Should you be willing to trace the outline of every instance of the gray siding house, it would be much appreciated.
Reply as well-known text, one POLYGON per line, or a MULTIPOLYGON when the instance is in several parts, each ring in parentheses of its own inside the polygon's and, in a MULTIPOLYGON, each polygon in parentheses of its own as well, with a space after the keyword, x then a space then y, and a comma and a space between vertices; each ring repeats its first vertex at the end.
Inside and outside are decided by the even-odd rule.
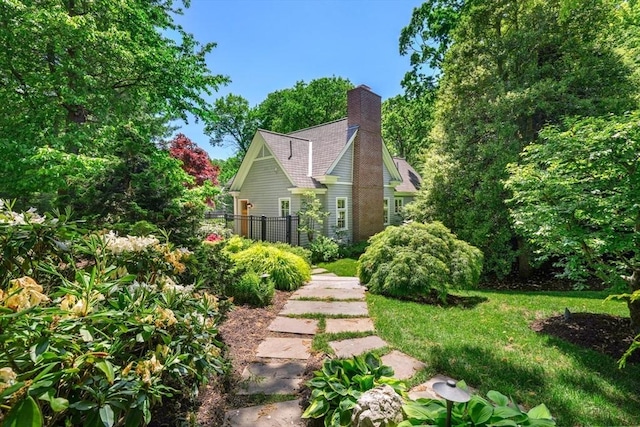
MULTIPOLYGON (((301 207, 303 193, 313 191, 329 214, 319 232, 325 236, 342 238, 354 242, 365 240, 383 229, 387 225, 401 223, 401 209, 413 199, 420 186, 421 176, 402 158, 392 158, 381 137, 381 98, 365 86, 360 86, 348 92, 348 116, 343 119, 283 135, 262 129, 257 131, 230 188, 234 201, 234 214, 244 216, 284 217, 297 214, 301 207)), ((247 235, 246 224, 236 221, 237 234, 247 235)))

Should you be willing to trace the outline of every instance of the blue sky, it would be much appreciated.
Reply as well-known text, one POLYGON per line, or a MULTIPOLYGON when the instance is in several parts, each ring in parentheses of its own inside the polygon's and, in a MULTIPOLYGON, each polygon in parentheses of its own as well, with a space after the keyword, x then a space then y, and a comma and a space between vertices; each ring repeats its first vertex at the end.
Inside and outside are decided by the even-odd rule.
MULTIPOLYGON (((302 80, 306 82, 317 78, 335 76, 346 78, 356 85, 365 84, 385 99, 401 93, 400 81, 409 67, 409 58, 399 56, 398 39, 402 28, 408 24, 414 7, 421 5, 421 0, 192 0, 190 8, 175 19, 200 42, 214 42, 218 45, 208 57, 207 63, 213 73, 227 75, 233 81, 213 96, 211 100, 232 93, 243 96, 253 107, 261 102, 273 91, 293 87, 296 82, 302 80)), ((227 158, 233 153, 230 148, 212 147, 201 126, 190 121, 189 125, 178 122, 179 130, 208 152, 212 158, 227 158)))

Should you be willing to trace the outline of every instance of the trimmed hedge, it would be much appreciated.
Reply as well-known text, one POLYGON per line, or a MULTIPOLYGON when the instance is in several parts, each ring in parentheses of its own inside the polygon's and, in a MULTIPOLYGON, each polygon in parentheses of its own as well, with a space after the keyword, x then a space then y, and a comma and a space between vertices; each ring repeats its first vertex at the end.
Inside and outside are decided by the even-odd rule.
POLYGON ((252 270, 259 274, 270 274, 270 279, 274 282, 276 289, 288 291, 297 289, 311 279, 311 268, 304 259, 291 253, 266 244, 257 243, 252 246, 235 254, 232 254, 232 258, 238 267, 248 270, 252 270))

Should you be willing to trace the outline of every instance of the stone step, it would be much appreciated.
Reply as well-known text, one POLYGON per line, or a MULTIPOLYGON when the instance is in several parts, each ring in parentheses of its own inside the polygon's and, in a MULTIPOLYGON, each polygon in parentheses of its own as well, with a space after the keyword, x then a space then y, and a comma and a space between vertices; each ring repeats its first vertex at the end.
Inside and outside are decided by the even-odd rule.
POLYGON ((336 288, 321 288, 317 287, 315 288, 303 287, 292 294, 290 298, 291 299, 313 298, 320 299, 349 300, 364 300, 365 296, 365 289, 361 287, 352 289, 350 288, 346 289, 336 288))
POLYGON ((288 362, 273 362, 267 363, 255 362, 246 367, 243 372, 242 377, 245 381, 241 385, 241 387, 237 394, 245 395, 262 394, 268 395, 273 394, 295 394, 302 383, 302 378, 306 367, 306 363, 294 361, 288 362))
POLYGON ((310 357, 311 339, 293 338, 287 338, 267 337, 263 342, 259 344, 256 355, 257 357, 283 359, 298 359, 305 360, 310 357))
POLYGON ((342 319, 326 318, 326 324, 325 333, 355 332, 366 332, 375 330, 372 320, 369 318, 348 318, 342 319))
POLYGON ((385 347, 389 344, 376 335, 366 337, 349 339, 338 341, 332 341, 328 343, 338 358, 347 358, 365 353, 369 351, 385 347))
POLYGON ((330 272, 326 269, 322 268, 313 268, 311 272, 312 275, 317 275, 327 273, 329 273, 330 272))
POLYGON ((288 300, 283 309, 279 314, 284 315, 320 314, 331 315, 360 316, 368 316, 368 311, 366 302, 362 301, 349 302, 339 301, 333 301, 329 302, 321 301, 312 301, 288 300))
POLYGON ((290 333, 308 335, 315 335, 317 331, 318 321, 313 319, 303 319, 277 316, 268 327, 268 330, 275 332, 290 333))
POLYGON ((396 350, 395 350, 385 355, 381 358, 384 365, 389 366, 394 369, 394 378, 405 380, 414 376, 419 370, 423 369, 427 366, 422 362, 406 354, 396 350))
POLYGON ((302 411, 298 400, 287 401, 231 410, 226 413, 225 426, 228 427, 301 427, 305 425, 304 421, 301 419, 302 411))

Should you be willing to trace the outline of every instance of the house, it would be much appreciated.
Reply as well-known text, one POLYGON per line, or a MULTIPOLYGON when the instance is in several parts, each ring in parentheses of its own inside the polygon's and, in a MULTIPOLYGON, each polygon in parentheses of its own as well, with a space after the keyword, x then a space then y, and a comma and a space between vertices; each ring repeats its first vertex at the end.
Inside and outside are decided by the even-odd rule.
MULTIPOLYGON (((381 137, 381 97, 362 84, 348 92, 348 117, 288 134, 273 133, 267 130, 258 130, 230 187, 234 200, 234 214, 243 216, 284 217, 297 214, 301 207, 303 194, 312 190, 329 214, 320 231, 324 236, 344 238, 354 242, 365 240, 384 229, 385 225, 401 223, 401 208, 413 199, 420 185, 421 177, 403 158, 392 158, 381 137)), ((236 224, 238 234, 247 234, 247 223, 236 224)))

